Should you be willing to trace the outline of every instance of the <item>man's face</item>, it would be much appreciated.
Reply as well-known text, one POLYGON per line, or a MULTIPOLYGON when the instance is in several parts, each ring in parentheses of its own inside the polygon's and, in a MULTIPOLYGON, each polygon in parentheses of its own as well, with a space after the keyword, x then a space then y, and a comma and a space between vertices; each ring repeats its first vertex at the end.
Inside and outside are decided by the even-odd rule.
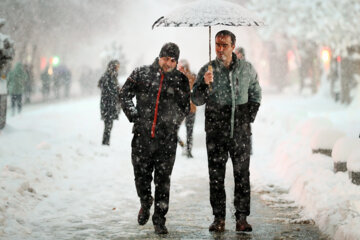
POLYGON ((231 37, 229 36, 223 36, 219 35, 221 36, 216 37, 215 41, 216 47, 215 47, 217 58, 221 60, 221 61, 225 61, 231 59, 232 57, 232 53, 235 47, 235 46, 231 41, 231 37))
POLYGON ((169 57, 162 57, 160 58, 159 59, 159 64, 163 72, 170 72, 174 70, 176 66, 177 62, 176 62, 175 58, 169 57))

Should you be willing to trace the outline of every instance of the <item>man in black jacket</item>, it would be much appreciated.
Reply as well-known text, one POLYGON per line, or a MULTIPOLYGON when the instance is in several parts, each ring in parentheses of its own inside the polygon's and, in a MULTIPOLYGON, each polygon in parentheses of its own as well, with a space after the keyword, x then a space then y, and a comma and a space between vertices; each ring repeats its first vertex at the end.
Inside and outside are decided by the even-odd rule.
POLYGON ((152 218, 156 234, 168 234, 165 224, 166 219, 165 216, 168 210, 170 186, 170 178, 175 159, 177 143, 177 133, 181 123, 190 110, 190 94, 189 83, 187 77, 176 69, 180 51, 177 45, 173 43, 167 43, 162 48, 159 55, 152 65, 140 67, 134 70, 125 83, 120 93, 121 103, 123 110, 130 122, 134 122, 133 131, 134 136, 132 142, 132 162, 134 169, 136 190, 141 202, 141 207, 138 216, 138 223, 142 225, 146 224, 150 215, 150 210, 153 200, 151 193, 152 172, 154 171, 155 195, 155 210, 152 218), (136 98, 136 105, 132 102, 134 97, 136 98))

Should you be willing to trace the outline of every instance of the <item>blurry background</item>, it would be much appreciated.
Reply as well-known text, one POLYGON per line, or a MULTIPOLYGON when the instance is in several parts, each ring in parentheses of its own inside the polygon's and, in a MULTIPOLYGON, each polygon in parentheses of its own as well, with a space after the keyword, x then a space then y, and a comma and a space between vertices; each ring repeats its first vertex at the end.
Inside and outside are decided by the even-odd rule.
MULTIPOLYGON (((30 77, 25 102, 48 100, 65 96, 89 95, 97 93, 96 84, 108 61, 114 57, 121 61, 120 82, 122 83, 135 67, 151 63, 158 54, 162 45, 169 41, 177 42, 181 51, 180 58, 188 58, 192 72, 196 73, 202 65, 206 63, 208 56, 208 28, 163 28, 151 29, 153 22, 173 9, 192 0, 157 1, 145 0, 106 0, 102 1, 88 0, 77 1, 73 0, 0 0, 0 19, 6 20, 0 31, 12 39, 15 51, 14 59, 2 71, 6 73, 18 62, 25 64, 30 77), (71 73, 69 79, 58 82, 53 75, 63 75, 71 73), (48 72, 50 81, 40 77, 43 72, 48 72), (42 96, 45 90, 49 84, 49 92, 47 97, 42 96)), ((263 88, 268 91, 282 92, 288 88, 297 89, 300 94, 315 94, 319 92, 326 94, 332 100, 348 105, 357 94, 356 85, 359 80, 360 64, 359 29, 356 22, 360 15, 360 4, 358 0, 337 1, 333 0, 322 1, 318 0, 291 1, 279 0, 228 0, 241 4, 254 12, 266 22, 267 27, 255 28, 242 27, 236 28, 214 27, 212 32, 214 36, 218 30, 229 29, 235 33, 238 39, 236 45, 244 47, 247 59, 254 64, 259 74, 263 88)))

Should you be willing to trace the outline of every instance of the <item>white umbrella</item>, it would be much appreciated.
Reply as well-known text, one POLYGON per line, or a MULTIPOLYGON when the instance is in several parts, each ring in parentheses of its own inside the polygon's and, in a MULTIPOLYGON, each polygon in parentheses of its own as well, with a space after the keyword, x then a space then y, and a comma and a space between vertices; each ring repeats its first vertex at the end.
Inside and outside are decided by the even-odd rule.
POLYGON ((200 27, 202 26, 209 27, 209 63, 211 60, 211 26, 221 25, 230 26, 261 26, 265 25, 264 22, 259 19, 252 13, 250 11, 238 4, 219 0, 202 0, 187 4, 186 4, 172 11, 171 13, 156 20, 152 27, 200 27))

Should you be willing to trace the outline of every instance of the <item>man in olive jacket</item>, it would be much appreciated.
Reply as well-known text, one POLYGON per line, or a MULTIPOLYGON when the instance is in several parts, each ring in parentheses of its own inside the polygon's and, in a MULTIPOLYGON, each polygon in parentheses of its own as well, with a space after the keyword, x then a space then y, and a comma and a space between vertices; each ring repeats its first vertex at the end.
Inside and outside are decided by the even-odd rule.
POLYGON ((238 59, 233 52, 236 40, 235 35, 229 31, 224 30, 217 33, 215 40, 215 47, 217 58, 204 66, 200 70, 193 88, 191 98, 194 104, 199 105, 206 104, 205 115, 205 123, 206 139, 210 184, 210 202, 213 210, 214 222, 209 226, 209 231, 216 231, 221 232, 225 230, 226 195, 225 194, 224 183, 226 164, 229 154, 232 159, 235 182, 235 192, 234 200, 236 223, 236 231, 252 231, 251 225, 247 223, 246 218, 250 213, 250 185, 249 174, 250 152, 250 138, 251 134, 250 123, 254 121, 257 112, 261 101, 261 89, 259 85, 257 73, 249 62, 238 59))
POLYGON ((190 110, 190 92, 189 83, 187 77, 176 69, 180 51, 177 45, 173 43, 167 43, 162 48, 158 58, 156 58, 153 64, 149 66, 144 66, 134 70, 123 86, 120 95, 122 108, 130 122, 134 122, 133 131, 134 134, 132 142, 132 162, 134 170, 137 193, 140 199, 141 204, 141 208, 138 215, 138 223, 143 226, 148 221, 150 214, 150 210, 153 200, 151 193, 152 172, 154 171, 155 195, 155 210, 152 218, 156 234, 164 234, 168 233, 165 224, 166 219, 165 216, 168 210, 170 185, 170 178, 175 159, 177 143, 177 133, 181 123, 190 110), (133 101, 134 96, 136 99, 136 107, 133 101))

